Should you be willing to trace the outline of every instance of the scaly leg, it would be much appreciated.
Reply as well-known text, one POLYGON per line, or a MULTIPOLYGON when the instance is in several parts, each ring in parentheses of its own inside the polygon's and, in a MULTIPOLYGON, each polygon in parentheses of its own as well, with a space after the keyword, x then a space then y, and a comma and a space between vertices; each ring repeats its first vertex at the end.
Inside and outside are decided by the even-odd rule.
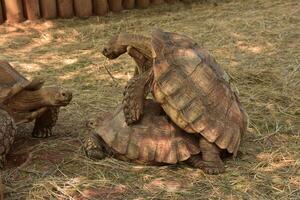
POLYGON ((88 133, 88 136, 85 137, 83 141, 83 147, 88 158, 100 160, 106 157, 105 148, 104 149, 102 142, 104 141, 95 133, 88 133))
POLYGON ((199 142, 200 148, 202 155, 202 157, 199 155, 192 156, 191 158, 187 160, 187 163, 194 167, 201 168, 205 173, 210 174, 216 174, 223 173, 225 170, 224 164, 220 157, 220 150, 215 144, 208 142, 205 138, 201 138, 199 142))
POLYGON ((129 80, 125 88, 124 92, 123 105, 123 109, 126 123, 129 125, 133 123, 138 121, 141 117, 143 115, 144 103, 146 97, 150 91, 150 89, 152 81, 152 75, 151 71, 147 71, 141 74, 142 75, 135 76, 129 80))
POLYGON ((41 115, 36 118, 35 125, 32 134, 33 137, 42 138, 44 138, 49 137, 53 135, 52 130, 52 129, 55 125, 57 121, 59 112, 59 107, 49 107, 51 108, 47 108, 47 110, 41 115))
POLYGON ((213 143, 211 143, 204 138, 201 138, 199 142, 201 152, 202 152, 203 165, 202 168, 205 173, 212 174, 216 174, 223 173, 225 170, 224 164, 220 157, 220 149, 213 143))

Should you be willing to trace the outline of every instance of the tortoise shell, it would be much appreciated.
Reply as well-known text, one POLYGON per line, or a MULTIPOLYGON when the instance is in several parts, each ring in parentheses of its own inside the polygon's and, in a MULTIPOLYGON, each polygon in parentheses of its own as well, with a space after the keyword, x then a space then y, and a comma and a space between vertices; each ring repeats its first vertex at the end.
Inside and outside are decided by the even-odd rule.
POLYGON ((101 118, 101 123, 97 122, 97 126, 94 130, 114 153, 118 158, 122 157, 137 163, 152 164, 159 163, 174 164, 188 159, 193 155, 199 154, 200 150, 197 137, 187 134, 170 121, 162 110, 159 104, 155 103, 151 100, 146 100, 145 105, 145 114, 139 123, 129 126, 126 124, 124 115, 121 106, 116 110, 114 114, 108 114, 101 118))
POLYGON ((236 155, 242 136, 245 132, 247 127, 247 116, 241 105, 237 96, 231 89, 228 76, 209 53, 200 47, 195 41, 188 37, 180 34, 165 32, 159 30, 155 30, 152 35, 154 83, 153 86, 153 94, 157 102, 159 102, 169 117, 181 128, 189 133, 199 133, 210 142, 215 143, 218 147, 236 155))
POLYGON ((39 79, 34 79, 31 81, 28 80, 18 72, 6 61, 1 61, 0 59, 0 105, 6 101, 7 101, 17 94, 24 90, 37 90, 41 88, 44 82, 43 80, 39 79))

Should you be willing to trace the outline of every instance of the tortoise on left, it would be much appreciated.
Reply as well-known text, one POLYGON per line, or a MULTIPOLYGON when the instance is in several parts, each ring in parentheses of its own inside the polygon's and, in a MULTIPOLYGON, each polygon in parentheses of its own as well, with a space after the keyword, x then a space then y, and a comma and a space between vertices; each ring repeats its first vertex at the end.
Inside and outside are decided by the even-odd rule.
POLYGON ((16 125, 29 122, 35 120, 35 125, 32 134, 33 137, 44 138, 48 137, 52 135, 52 129, 55 125, 58 118, 59 110, 60 106, 67 106, 70 102, 72 98, 72 92, 66 90, 58 87, 42 87, 44 82, 43 80, 39 79, 28 80, 14 69, 7 61, 0 61, 0 126, 0 168, 5 159, 4 158, 14 140, 14 136, 16 131, 16 125))
POLYGON ((58 87, 42 87, 45 80, 38 79, 28 80, 14 69, 7 61, 0 61, 0 109, 7 111, 17 125, 21 123, 31 122, 31 121, 35 120, 35 126, 31 136, 35 137, 44 138, 52 135, 52 129, 57 120, 60 106, 67 106, 70 102, 72 98, 72 92, 58 87))

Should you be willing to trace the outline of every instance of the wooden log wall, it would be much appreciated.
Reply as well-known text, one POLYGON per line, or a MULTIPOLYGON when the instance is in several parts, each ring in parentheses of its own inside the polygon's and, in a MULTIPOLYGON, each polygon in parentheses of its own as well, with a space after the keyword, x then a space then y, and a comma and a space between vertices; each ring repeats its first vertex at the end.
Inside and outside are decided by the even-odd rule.
POLYGON ((148 8, 151 4, 155 5, 159 5, 165 3, 173 3, 177 0, 0 0, 0 25, 6 21, 10 23, 17 23, 22 22, 26 20, 36 20, 41 18, 45 19, 66 18, 70 18, 75 17, 85 18, 89 17, 93 15, 99 16, 103 16, 110 12, 110 11, 118 13, 125 9, 130 9, 139 8, 143 9, 148 8))

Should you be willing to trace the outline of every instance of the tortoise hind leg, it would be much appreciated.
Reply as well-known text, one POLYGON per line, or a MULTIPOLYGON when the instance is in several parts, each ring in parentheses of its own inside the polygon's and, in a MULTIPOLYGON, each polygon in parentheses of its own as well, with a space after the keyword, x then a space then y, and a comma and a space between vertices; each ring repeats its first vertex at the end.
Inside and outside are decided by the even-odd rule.
POLYGON ((201 138, 199 142, 200 150, 202 153, 202 167, 201 167, 205 173, 212 174, 216 174, 223 173, 225 170, 224 164, 220 157, 220 149, 213 143, 211 143, 204 138, 201 138))
POLYGON ((59 107, 50 107, 52 108, 48 108, 42 115, 37 118, 36 119, 34 128, 32 134, 33 137, 42 138, 44 138, 49 137, 53 135, 52 130, 52 129, 55 125, 57 121, 59 112, 59 107))
POLYGON ((100 160, 106 157, 105 149, 103 145, 103 141, 104 142, 97 134, 87 134, 89 135, 85 137, 83 141, 83 148, 88 158, 100 160))
POLYGON ((152 76, 150 72, 152 71, 147 71, 139 75, 135 76, 129 80, 125 88, 124 92, 123 105, 123 109, 126 123, 129 125, 139 120, 143 113, 144 106, 144 102, 146 97, 149 92, 151 84, 150 81, 152 76))
POLYGON ((201 168, 205 173, 210 174, 216 174, 223 173, 225 170, 224 164, 220 157, 220 150, 215 144, 208 142, 205 138, 201 138, 199 142, 200 150, 202 154, 202 156, 198 155, 193 156, 187 160, 187 163, 194 167, 201 168))

